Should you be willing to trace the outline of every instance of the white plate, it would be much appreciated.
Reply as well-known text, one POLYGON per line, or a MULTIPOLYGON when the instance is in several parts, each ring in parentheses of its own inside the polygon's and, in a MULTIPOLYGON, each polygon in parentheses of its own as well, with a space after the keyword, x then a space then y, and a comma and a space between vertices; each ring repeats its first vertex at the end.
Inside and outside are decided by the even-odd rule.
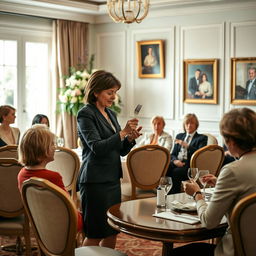
POLYGON ((196 203, 194 202, 190 202, 184 203, 176 200, 170 203, 171 209, 176 210, 183 211, 192 212, 190 211, 195 211, 197 210, 196 205, 196 203))

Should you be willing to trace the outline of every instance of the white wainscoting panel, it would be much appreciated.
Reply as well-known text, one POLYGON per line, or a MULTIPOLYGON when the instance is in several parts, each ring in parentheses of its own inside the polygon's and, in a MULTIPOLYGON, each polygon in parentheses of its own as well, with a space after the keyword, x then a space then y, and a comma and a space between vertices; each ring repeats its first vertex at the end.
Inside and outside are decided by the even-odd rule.
MULTIPOLYGON (((132 75, 130 87, 132 91, 131 98, 129 100, 134 107, 137 104, 142 104, 143 106, 140 115, 141 117, 147 119, 149 123, 152 116, 158 115, 162 116, 166 119, 174 119, 174 96, 175 98, 174 91, 174 27, 169 28, 158 29, 134 30, 131 33, 131 57, 130 55, 131 61, 132 75), (150 40, 164 40, 164 47, 165 69, 165 78, 138 78, 138 72, 137 60, 136 43, 138 41, 147 41, 150 40)), ((133 115, 131 108, 130 115, 133 115)))
POLYGON ((95 68, 99 69, 103 69, 107 71, 112 72, 121 82, 122 86, 119 92, 118 92, 121 97, 122 101, 124 102, 124 106, 121 113, 121 116, 125 115, 126 109, 125 105, 126 101, 126 61, 126 32, 110 32, 108 33, 98 33, 96 36, 96 64, 95 68))
MULTIPOLYGON (((256 39, 256 21, 252 21, 246 22, 248 21, 244 22, 230 22, 231 37, 230 40, 230 58, 233 57, 256 57, 256 49, 255 45, 256 39)), ((231 105, 232 107, 230 108, 234 108, 245 107, 247 106, 236 105, 231 105)), ((249 105, 248 107, 256 111, 256 106, 249 105)), ((230 75, 231 77, 231 62, 229 62, 229 67, 230 75)))
POLYGON ((256 50, 255 46, 256 38, 256 21, 253 21, 249 22, 245 22, 231 23, 231 53, 232 57, 256 57, 256 50), (253 51, 254 55, 252 56, 253 51))
POLYGON ((191 112, 197 115, 201 122, 218 122, 223 114, 223 98, 222 96, 224 92, 223 78, 224 74, 223 70, 224 66, 224 40, 225 34, 224 23, 219 24, 213 24, 194 26, 188 26, 180 28, 180 43, 181 47, 180 52, 180 78, 179 82, 180 92, 180 98, 181 99, 180 105, 179 118, 182 119, 185 114, 191 112), (188 104, 183 102, 184 79, 183 60, 186 59, 215 59, 215 58, 219 60, 218 79, 218 104, 188 104))

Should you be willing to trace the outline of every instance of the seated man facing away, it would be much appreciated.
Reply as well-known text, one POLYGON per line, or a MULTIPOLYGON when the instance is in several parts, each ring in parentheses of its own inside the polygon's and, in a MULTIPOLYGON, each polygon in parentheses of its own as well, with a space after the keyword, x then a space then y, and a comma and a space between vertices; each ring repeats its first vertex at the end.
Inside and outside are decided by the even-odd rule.
POLYGON ((194 114, 188 114, 184 117, 183 124, 184 133, 179 133, 176 137, 174 146, 171 155, 171 161, 166 175, 172 177, 173 182, 173 186, 169 194, 172 194, 181 192, 181 181, 188 180, 187 171, 190 165, 190 160, 194 152, 200 148, 207 145, 207 136, 197 133, 197 129, 199 125, 198 117, 194 114))

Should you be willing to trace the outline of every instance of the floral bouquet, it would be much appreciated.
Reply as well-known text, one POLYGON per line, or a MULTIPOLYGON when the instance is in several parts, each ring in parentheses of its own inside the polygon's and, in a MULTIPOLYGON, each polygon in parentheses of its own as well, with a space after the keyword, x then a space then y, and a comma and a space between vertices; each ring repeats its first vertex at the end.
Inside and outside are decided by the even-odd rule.
MULTIPOLYGON (((65 87, 60 89, 59 100, 58 104, 60 104, 61 108, 61 110, 66 112, 72 115, 77 116, 78 112, 84 105, 85 88, 90 77, 96 70, 91 68, 93 67, 94 56, 92 54, 89 64, 89 69, 84 68, 86 69, 77 70, 73 67, 70 68, 70 76, 66 76, 65 79, 65 87)), ((121 112, 121 100, 120 96, 117 95, 116 99, 112 106, 111 107, 112 110, 118 114, 121 112)))

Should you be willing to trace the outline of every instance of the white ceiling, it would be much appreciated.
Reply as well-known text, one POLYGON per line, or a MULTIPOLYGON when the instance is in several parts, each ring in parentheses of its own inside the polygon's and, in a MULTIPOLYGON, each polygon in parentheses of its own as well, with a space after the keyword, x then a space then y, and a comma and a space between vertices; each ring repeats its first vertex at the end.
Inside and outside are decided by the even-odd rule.
MULTIPOLYGON (((32 15, 42 17, 66 19, 94 23, 104 23, 110 21, 109 17, 107 17, 107 9, 106 4, 107 0, 0 0, 0 12, 6 12, 32 15)), ((150 0, 150 11, 149 13, 151 17, 163 16, 168 10, 170 15, 177 15, 177 13, 186 13, 191 12, 192 9, 201 10, 201 12, 207 12, 216 8, 221 9, 230 9, 234 5, 242 9, 246 2, 255 6, 256 0, 150 0)))
MULTIPOLYGON (((57 9, 61 10, 65 10, 69 9, 70 11, 74 11, 82 13, 90 13, 95 15, 99 15, 105 13, 106 13, 106 4, 107 0, 0 0, 1 4, 8 4, 23 5, 29 7, 39 7, 57 9)), ((236 2, 244 2, 242 1, 249 2, 246 0, 150 0, 150 6, 152 9, 156 9, 169 7, 176 8, 184 7, 208 5, 226 3, 230 4, 236 2)), ((256 1, 256 0, 248 0, 254 2, 256 1)), ((0 10, 1 12, 1 5, 0 10)))

